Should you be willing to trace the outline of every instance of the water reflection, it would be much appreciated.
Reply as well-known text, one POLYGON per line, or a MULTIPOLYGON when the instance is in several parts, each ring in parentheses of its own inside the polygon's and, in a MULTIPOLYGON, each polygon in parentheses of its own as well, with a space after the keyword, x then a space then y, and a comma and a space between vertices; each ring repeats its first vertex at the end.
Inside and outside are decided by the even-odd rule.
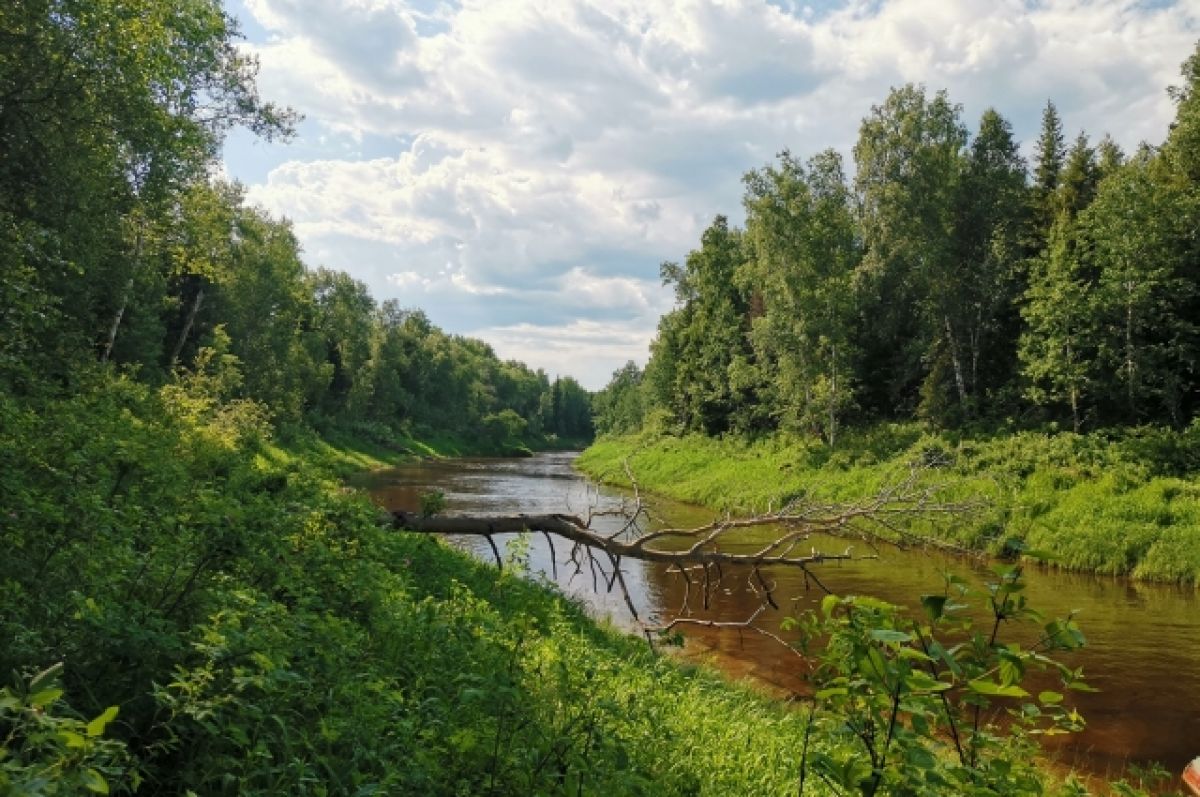
MULTIPOLYGON (((1089 723, 1085 732, 1056 742, 1064 762, 1100 773, 1115 772, 1127 761, 1159 760, 1175 772, 1200 751, 1200 606, 1195 591, 1098 576, 1044 571, 1029 573, 1027 591, 1031 603, 1049 617, 1076 613, 1090 644, 1077 660, 1099 692, 1078 695, 1077 704, 1089 723)), ((444 491, 449 512, 465 514, 574 513, 617 508, 626 496, 616 490, 596 488, 571 470, 572 453, 546 453, 527 459, 471 459, 421 463, 362 477, 360 481, 385 508, 418 510, 420 493, 432 489, 444 491)), ((830 589, 841 594, 870 594, 900 605, 913 605, 920 594, 940 591, 945 570, 968 576, 973 565, 935 553, 881 549, 880 559, 823 564, 817 574, 830 589)), ((689 647, 710 652, 733 677, 750 676, 783 692, 803 690, 803 662, 776 642, 751 632, 686 627, 689 647)), ((633 600, 641 617, 665 620, 675 615, 684 601, 684 580, 663 566, 625 560, 621 567, 633 600)), ((728 569, 706 612, 700 608, 698 583, 691 588, 693 616, 724 621, 744 620, 761 603, 745 572, 728 569)), ((557 579, 562 588, 584 600, 596 615, 632 628, 622 596, 592 587, 603 582, 602 574, 575 573, 563 563, 568 547, 559 540, 557 579)), ((777 581, 780 609, 760 622, 775 632, 782 617, 815 604, 823 594, 797 570, 767 569, 766 576, 777 581)), ((675 526, 711 521, 711 511, 656 499, 653 512, 675 526)), ((530 569, 550 579, 554 570, 549 544, 539 535, 531 536, 529 549, 530 569)), ((470 538, 457 541, 490 560, 492 553, 485 540, 470 538)), ((842 551, 846 541, 813 539, 818 550, 842 551)), ((599 516, 596 529, 617 531, 619 519, 599 516)))

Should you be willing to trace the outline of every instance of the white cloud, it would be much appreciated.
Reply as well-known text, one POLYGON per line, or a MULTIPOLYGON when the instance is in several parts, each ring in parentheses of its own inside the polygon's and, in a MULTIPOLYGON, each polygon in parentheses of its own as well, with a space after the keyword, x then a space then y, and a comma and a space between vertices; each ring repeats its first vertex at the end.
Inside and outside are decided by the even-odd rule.
POLYGON ((599 389, 607 383, 613 373, 631 359, 644 365, 646 358, 645 343, 656 327, 635 322, 602 322, 579 320, 565 325, 546 325, 527 323, 471 330, 470 334, 487 339, 502 359, 515 359, 541 367, 552 375, 572 375, 588 389, 599 389))
MULTIPOLYGON (((548 367, 564 342, 609 341, 587 345, 598 357, 644 349, 658 315, 670 302, 656 280, 659 261, 683 259, 715 212, 740 218, 740 175, 787 147, 804 156, 832 145, 848 155, 860 120, 893 86, 912 81, 947 90, 964 105, 968 125, 992 104, 1013 121, 1017 136, 1032 140, 1046 99, 1057 102, 1070 135, 1084 127, 1095 137, 1109 131, 1129 151, 1141 140, 1161 141, 1174 110, 1164 92, 1200 35, 1200 1, 1184 0, 1164 6, 1127 0, 892 0, 852 0, 824 13, 788 13, 771 3, 724 0, 465 0, 457 4, 390 0, 246 0, 249 12, 268 33, 248 47, 260 57, 263 95, 291 104, 336 137, 323 158, 281 163, 250 188, 251 199, 292 218, 310 256, 368 281, 380 299, 395 296, 427 307, 433 320, 455 331, 478 331, 498 348, 525 346, 526 324, 541 324, 526 349, 531 363, 548 367), (360 156, 346 156, 347 142, 359 142, 360 156)), ((561 358, 564 369, 580 368, 581 356, 561 358)))

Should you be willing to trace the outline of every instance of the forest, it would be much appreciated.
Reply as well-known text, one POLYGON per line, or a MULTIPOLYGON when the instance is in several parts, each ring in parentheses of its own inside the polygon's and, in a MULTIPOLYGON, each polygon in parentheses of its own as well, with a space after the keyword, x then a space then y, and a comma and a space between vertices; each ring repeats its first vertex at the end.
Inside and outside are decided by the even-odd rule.
POLYGON ((153 4, 23 2, 4 11, 0 131, 5 153, 0 170, 0 245, 6 268, 0 280, 0 385, 9 395, 69 394, 99 362, 146 385, 162 386, 204 358, 238 363, 238 385, 227 384, 229 398, 257 401, 278 428, 349 426, 385 442, 398 434, 454 433, 465 439, 484 438, 498 451, 554 440, 586 441, 591 435, 589 396, 571 377, 555 378, 499 357, 482 341, 443 333, 421 312, 392 299, 378 304, 364 285, 342 272, 307 267, 290 224, 244 202, 243 188, 214 177, 221 138, 232 126, 246 127, 267 138, 288 138, 297 116, 257 97, 252 64, 236 50, 220 6, 211 3, 153 4))
MULTIPOLYGON (((1195 397, 1197 57, 1187 63, 1176 123, 1165 145, 1124 156, 1109 144, 1066 147, 1051 108, 1032 189, 1003 119, 991 113, 970 145, 955 105, 912 86, 898 91, 866 122, 853 189, 835 155, 774 165, 749 176, 747 230, 717 220, 686 264, 663 266, 681 306, 665 319, 648 369, 627 368, 594 400, 576 381, 503 360, 484 342, 439 331, 419 309, 376 299, 350 275, 306 263, 290 224, 246 202, 242 186, 220 179, 219 148, 232 129, 288 140, 300 116, 261 97, 235 21, 217 0, 21 0, 0 5, 0 568, 0 795, 795 794, 810 776, 810 793, 1088 794, 1083 781, 1039 768, 1035 734, 1077 728, 1082 720, 1061 693, 1047 689, 1001 733, 979 716, 1018 694, 1024 667, 1044 667, 1069 689, 1085 688, 1081 673, 1048 655, 1083 644, 1074 621, 1051 621, 1037 653, 997 645, 949 646, 971 626, 943 596, 921 626, 881 600, 838 598, 798 622, 832 644, 820 664, 833 698, 803 711, 656 653, 643 641, 596 624, 576 601, 508 566, 502 572, 430 537, 404 532, 342 477, 423 454, 512 454, 587 443, 594 433, 662 427, 710 434, 802 430, 832 451, 853 424, 916 417, 936 426, 1057 422, 1071 428, 1154 423, 1194 430, 1195 397), (849 699, 847 663, 885 661, 881 675, 849 699), (862 727, 891 722, 884 743, 862 727), (964 732, 948 747, 944 721, 964 732)), ((1020 568, 1008 565, 992 589, 994 621, 1026 619, 1020 568)))
POLYGON ((1049 553, 1059 567, 1191 585, 1200 583, 1200 419, 1200 51, 1183 63, 1180 82, 1167 90, 1176 108, 1165 141, 1124 153, 1111 138, 1066 133, 1054 102, 1047 102, 1028 163, 1008 121, 995 108, 985 110, 972 130, 948 94, 912 84, 893 89, 861 122, 851 170, 834 149, 804 159, 784 150, 775 162, 744 175, 744 228, 718 215, 683 262, 662 263, 661 279, 675 291, 675 308, 661 319, 646 367, 628 362, 594 398, 597 430, 605 436, 576 463, 591 476, 624 485, 631 467, 643 488, 714 508, 746 512, 800 495, 835 501, 864 500, 916 465, 959 496, 984 499, 988 509, 936 534, 946 542, 1004 557, 1026 545, 1049 553))
POLYGON ((648 421, 682 433, 756 435, 777 430, 812 435, 835 447, 842 427, 915 420, 937 430, 1060 428, 1077 432, 1146 425, 1186 428, 1200 407, 1200 95, 1200 54, 1183 64, 1181 83, 1169 90, 1177 113, 1164 142, 1125 153, 1108 137, 1068 136, 1053 102, 1047 103, 1029 164, 1008 122, 996 109, 985 110, 972 131, 947 93, 909 84, 893 90, 861 123, 851 178, 839 153, 831 149, 805 159, 784 150, 775 162, 744 175, 744 229, 718 216, 683 263, 664 262, 660 276, 675 291, 677 308, 662 318, 647 367, 625 366, 597 398, 597 425, 602 432, 631 432, 648 421))
MULTIPOLYGON (((379 530, 374 508, 339 483, 344 471, 422 453, 528 454, 530 448, 578 446, 591 438, 590 396, 577 382, 500 359, 486 343, 438 330, 423 312, 393 300, 379 303, 350 275, 306 264, 289 223, 245 202, 243 187, 219 178, 218 159, 224 135, 238 127, 269 139, 289 139, 299 116, 258 96, 255 61, 241 52, 236 24, 217 0, 22 0, 0 7, 0 459, 0 794, 157 793, 369 793, 371 789, 453 793, 471 779, 467 771, 421 786, 444 766, 443 756, 471 757, 451 746, 430 745, 427 761, 389 775, 381 761, 400 761, 441 718, 471 667, 446 667, 447 660, 476 659, 485 672, 510 642, 507 621, 491 620, 447 572, 485 592, 488 582, 443 546, 413 546, 379 530), (414 659, 408 633, 440 633, 429 610, 463 613, 494 624, 498 635, 469 646, 440 644, 414 659), (387 738, 378 711, 404 714, 409 700, 420 700, 432 714, 409 714, 411 733, 387 738), (423 563, 419 589, 405 572, 415 557, 423 563), (424 692, 407 693, 414 670, 429 682, 424 692)), ((464 728, 484 720, 459 709, 464 728)), ((550 613, 564 609, 542 597, 550 613)))

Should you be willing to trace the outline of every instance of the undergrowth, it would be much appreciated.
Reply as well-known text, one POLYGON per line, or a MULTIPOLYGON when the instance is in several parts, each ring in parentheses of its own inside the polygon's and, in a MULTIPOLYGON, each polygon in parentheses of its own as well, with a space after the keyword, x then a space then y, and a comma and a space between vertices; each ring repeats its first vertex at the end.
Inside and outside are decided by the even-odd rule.
MULTIPOLYGON (((433 538, 392 531, 366 497, 343 486, 336 473, 387 461, 388 451, 344 448, 294 430, 281 446, 262 404, 228 397, 218 364, 157 389, 99 371, 73 397, 0 398, 0 608, 0 674, 0 794, 132 793, 218 795, 793 795, 806 762, 855 761, 855 744, 836 709, 797 710, 650 651, 645 642, 596 625, 575 602, 548 586, 481 563, 433 538)), ((1043 780, 1025 746, 1000 745, 995 759, 966 776, 986 794, 997 762, 1040 794, 1043 780)), ((928 783, 948 783, 949 759, 921 756, 928 783)), ((807 794, 833 793, 834 772, 816 767, 807 794)), ((872 778, 881 792, 905 793, 893 772, 872 778)))
POLYGON ((697 669, 682 668, 647 651, 645 643, 596 626, 577 605, 548 587, 484 565, 434 539, 387 530, 366 498, 343 487, 334 474, 351 466, 385 462, 381 452, 351 452, 308 435, 277 445, 260 405, 222 398, 219 385, 198 379, 158 391, 122 378, 102 376, 78 396, 30 402, 0 395, 0 550, 0 669, 8 684, 0 692, 0 793, 311 794, 780 794, 794 791, 803 717, 697 669))

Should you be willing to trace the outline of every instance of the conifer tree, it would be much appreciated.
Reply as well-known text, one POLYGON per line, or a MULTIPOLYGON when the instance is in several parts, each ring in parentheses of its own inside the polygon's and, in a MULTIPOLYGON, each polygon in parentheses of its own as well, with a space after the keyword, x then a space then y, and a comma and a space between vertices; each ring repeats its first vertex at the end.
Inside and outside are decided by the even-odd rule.
POLYGON ((984 112, 969 151, 958 202, 955 235, 959 266, 954 288, 957 299, 952 303, 951 326, 960 341, 958 346, 964 353, 963 367, 970 412, 979 412, 986 393, 997 391, 1014 375, 1019 324, 1015 301, 1026 290, 1022 264, 1025 253, 1023 242, 1028 221, 1027 204, 1026 167, 1008 122, 992 108, 984 112))
POLYGON ((1036 228, 1042 232, 1042 244, 1046 233, 1055 221, 1056 209, 1053 205, 1053 198, 1057 191, 1060 177, 1065 159, 1065 145, 1061 119, 1053 102, 1048 101, 1043 113, 1041 131, 1034 150, 1033 183, 1031 195, 1031 202, 1037 217, 1036 228))
POLYGON ((1019 353, 1023 372, 1028 384, 1025 395, 1036 405, 1068 408, 1073 431, 1080 432, 1085 420, 1095 354, 1092 345, 1094 334, 1092 316, 1089 305, 1093 286, 1083 273, 1078 243, 1078 231, 1074 220, 1064 212, 1059 215, 1049 233, 1047 246, 1042 255, 1032 261, 1030 279, 1022 311, 1025 328, 1020 340, 1019 353))

